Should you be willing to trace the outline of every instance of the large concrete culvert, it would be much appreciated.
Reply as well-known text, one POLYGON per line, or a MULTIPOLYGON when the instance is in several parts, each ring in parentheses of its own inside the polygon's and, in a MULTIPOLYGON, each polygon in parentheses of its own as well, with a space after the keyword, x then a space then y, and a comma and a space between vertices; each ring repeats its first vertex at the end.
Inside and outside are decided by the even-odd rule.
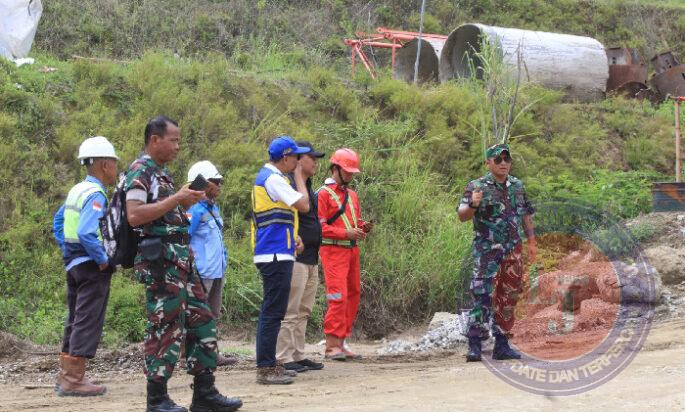
MULTIPOLYGON (((421 45, 421 51, 419 59, 419 63, 418 82, 438 81, 439 77, 439 57, 446 39, 422 38, 421 45)), ((413 83, 418 39, 416 38, 407 43, 398 50, 393 74, 393 78, 413 83)))
POLYGON ((522 68, 522 80, 534 82, 553 89, 563 90, 571 100, 594 101, 604 98, 609 70, 604 46, 596 39, 572 35, 496 27, 477 24, 465 24, 454 30, 449 36, 442 50, 439 67, 439 80, 444 82, 456 77, 469 77, 473 75, 470 68, 469 58, 475 62, 474 67, 478 66, 476 54, 480 51, 481 39, 485 36, 491 44, 498 46, 503 54, 505 63, 515 72, 517 67, 517 50, 520 44, 523 61, 522 68))

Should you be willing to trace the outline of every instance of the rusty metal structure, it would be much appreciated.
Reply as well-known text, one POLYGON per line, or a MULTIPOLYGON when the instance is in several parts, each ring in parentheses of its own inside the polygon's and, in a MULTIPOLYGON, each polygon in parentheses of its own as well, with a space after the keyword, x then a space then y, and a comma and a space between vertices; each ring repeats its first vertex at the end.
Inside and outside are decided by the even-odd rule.
POLYGON ((440 80, 444 82, 456 77, 468 77, 472 75, 469 61, 477 61, 483 37, 503 53, 505 63, 516 70, 517 66, 517 54, 520 49, 524 67, 523 80, 534 82, 550 88, 564 91, 569 99, 583 101, 596 101, 604 98, 609 70, 604 46, 597 39, 572 35, 489 26, 478 24, 465 24, 453 31, 444 46, 440 60, 440 80))
MULTIPOLYGON (((397 50, 401 48, 419 36, 418 32, 395 30, 379 27, 376 34, 371 34, 363 32, 356 32, 357 39, 345 39, 343 42, 351 48, 351 57, 352 71, 354 72, 356 68, 356 60, 358 57, 366 69, 375 80, 377 76, 375 64, 369 59, 364 50, 366 48, 374 48, 391 49, 391 61, 394 77, 405 79, 403 70, 400 77, 396 72, 397 62, 405 70, 411 64, 411 82, 413 79, 413 65, 416 58, 410 59, 404 55, 398 60, 397 50)), ((429 47, 436 41, 440 41, 444 42, 447 36, 427 33, 422 33, 422 46, 421 55, 423 56, 424 48, 429 47)), ((419 82, 425 77, 421 74, 427 72, 421 65, 425 64, 423 58, 420 57, 419 82)), ((429 66, 432 62, 430 53, 436 54, 432 48, 427 50, 428 57, 426 61, 429 66)), ((415 55, 416 51, 416 44, 413 48, 415 55)))
POLYGON ((648 68, 645 62, 637 50, 629 48, 614 47, 606 50, 609 67, 609 77, 607 81, 607 92, 616 92, 627 96, 640 98, 645 97, 650 93, 647 86, 648 68))
POLYGON ((671 51, 655 55, 651 60, 655 69, 655 73, 650 82, 654 89, 660 93, 662 97, 673 96, 685 96, 685 66, 678 61, 671 51))

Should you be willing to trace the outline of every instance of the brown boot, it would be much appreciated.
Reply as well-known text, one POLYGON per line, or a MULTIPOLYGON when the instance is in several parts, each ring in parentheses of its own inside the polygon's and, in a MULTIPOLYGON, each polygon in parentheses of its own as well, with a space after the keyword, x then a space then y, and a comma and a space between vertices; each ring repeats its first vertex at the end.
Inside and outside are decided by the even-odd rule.
POLYGON ((326 335, 326 340, 325 359, 337 360, 338 361, 345 361, 347 358, 342 349, 342 342, 343 340, 339 338, 332 335, 326 335))
POLYGON ((86 358, 80 357, 76 357, 64 354, 62 357, 62 369, 55 389, 58 396, 94 396, 103 395, 106 391, 106 387, 93 384, 85 378, 86 358))
POLYGON ((59 359, 59 369, 57 377, 55 384, 54 389, 56 392, 60 390, 61 387, 60 384, 63 380, 63 377, 65 373, 64 364, 64 357, 69 355, 68 354, 64 352, 60 352, 59 359))
POLYGON ((256 381, 258 384, 269 385, 273 385, 290 384, 294 382, 293 378, 284 374, 284 368, 277 366, 273 367, 257 367, 257 377, 256 381))

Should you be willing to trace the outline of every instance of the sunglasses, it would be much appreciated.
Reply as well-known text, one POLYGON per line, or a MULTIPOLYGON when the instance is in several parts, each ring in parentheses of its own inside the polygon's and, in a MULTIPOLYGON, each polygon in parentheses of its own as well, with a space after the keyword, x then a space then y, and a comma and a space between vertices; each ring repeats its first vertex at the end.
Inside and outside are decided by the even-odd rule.
POLYGON ((208 181, 218 186, 222 185, 222 179, 208 179, 208 181))
POLYGON ((512 159, 510 155, 506 154, 502 155, 499 155, 493 159, 494 163, 497 165, 501 164, 503 161, 507 163, 511 163, 512 159))

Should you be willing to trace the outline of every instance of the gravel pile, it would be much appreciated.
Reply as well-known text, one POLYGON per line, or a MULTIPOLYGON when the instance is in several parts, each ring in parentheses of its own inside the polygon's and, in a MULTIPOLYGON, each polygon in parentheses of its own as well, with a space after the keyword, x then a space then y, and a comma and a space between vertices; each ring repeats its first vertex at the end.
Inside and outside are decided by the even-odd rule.
POLYGON ((396 340, 389 342, 385 348, 378 351, 379 355, 386 355, 399 354, 413 352, 425 352, 444 349, 454 349, 464 344, 467 340, 464 334, 467 323, 467 317, 463 315, 456 315, 452 321, 445 322, 429 331, 416 342, 412 342, 405 340, 396 340))

